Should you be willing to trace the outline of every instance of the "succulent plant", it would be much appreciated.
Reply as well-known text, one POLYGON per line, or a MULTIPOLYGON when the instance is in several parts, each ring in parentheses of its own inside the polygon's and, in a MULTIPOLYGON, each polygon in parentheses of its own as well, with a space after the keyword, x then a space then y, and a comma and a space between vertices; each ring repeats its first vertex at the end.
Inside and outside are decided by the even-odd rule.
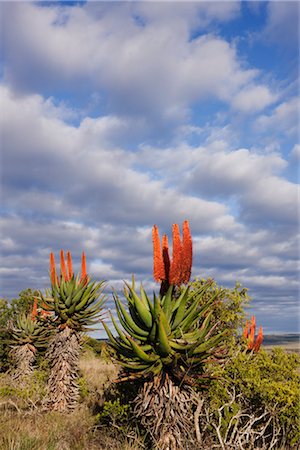
POLYGON ((37 309, 37 299, 35 299, 33 303, 33 308, 31 314, 23 314, 19 315, 9 328, 9 332, 10 336, 9 343, 12 347, 11 352, 12 359, 14 360, 15 368, 13 375, 14 379, 23 379, 32 374, 34 367, 34 363, 36 359, 36 354, 37 350, 46 349, 52 332, 51 328, 39 317, 37 309))
POLYGON ((144 377, 149 379, 135 401, 137 413, 146 427, 155 429, 154 440, 158 442, 158 448, 181 448, 181 440, 185 434, 189 432, 191 416, 185 407, 187 398, 192 399, 194 394, 188 387, 200 383, 204 384, 211 378, 205 371, 205 364, 224 356, 222 350, 222 340, 227 331, 217 332, 216 327, 211 320, 214 310, 213 305, 219 295, 209 296, 211 282, 207 281, 199 289, 191 291, 187 284, 191 276, 192 256, 192 241, 188 222, 184 221, 183 226, 182 238, 177 224, 173 225, 172 231, 173 251, 170 259, 167 235, 163 236, 161 245, 157 226, 153 226, 153 243, 154 257, 153 272, 155 281, 161 283, 159 295, 154 295, 151 300, 142 285, 137 292, 133 278, 132 284, 125 283, 124 293, 127 309, 122 303, 118 295, 113 293, 119 324, 111 313, 111 319, 117 334, 116 338, 104 323, 104 326, 108 335, 113 359, 124 368, 124 374, 119 381, 144 377), (173 419, 166 417, 166 408, 172 409, 173 419), (205 295, 207 300, 203 307, 199 306, 200 298, 205 295), (174 399, 171 407, 169 400, 172 391, 174 399), (157 405, 162 405, 159 413, 157 405), (145 415, 145 405, 147 405, 147 414, 145 415), (172 447, 171 442, 177 443, 172 447))
POLYGON ((52 322, 56 328, 56 332, 51 340, 46 354, 51 364, 51 371, 48 383, 47 395, 45 403, 48 409, 63 411, 75 407, 79 396, 78 379, 78 367, 82 332, 90 330, 90 326, 96 323, 101 315, 102 308, 105 298, 103 294, 104 282, 91 281, 86 271, 86 262, 85 253, 82 254, 81 273, 75 276, 73 272, 71 252, 67 252, 67 261, 65 261, 64 251, 60 251, 60 277, 57 273, 53 253, 50 254, 50 269, 51 291, 46 293, 46 297, 41 295, 45 310, 52 313, 52 322))

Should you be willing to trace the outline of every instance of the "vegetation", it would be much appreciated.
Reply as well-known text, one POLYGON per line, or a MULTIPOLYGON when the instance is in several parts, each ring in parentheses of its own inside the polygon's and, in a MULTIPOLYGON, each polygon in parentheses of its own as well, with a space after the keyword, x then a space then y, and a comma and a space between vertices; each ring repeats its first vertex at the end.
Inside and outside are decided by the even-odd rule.
POLYGON ((193 441, 193 404, 196 400, 195 393, 191 386, 207 383, 212 375, 204 368, 211 362, 224 358, 225 351, 223 341, 226 330, 216 330, 216 326, 210 321, 214 311, 214 302, 218 302, 218 291, 209 296, 211 281, 201 284, 198 289, 190 290, 190 286, 182 287, 190 279, 192 259, 192 243, 187 220, 183 225, 183 235, 181 239, 178 225, 173 225, 173 250, 172 261, 170 261, 167 237, 163 236, 163 241, 161 249, 157 227, 153 227, 154 259, 154 278, 161 283, 160 295, 150 300, 142 286, 140 288, 140 296, 136 293, 134 279, 131 286, 126 284, 124 292, 128 308, 128 313, 115 293, 114 295, 116 308, 123 332, 118 326, 113 316, 111 318, 120 339, 115 338, 104 323, 109 338, 114 360, 125 368, 125 375, 120 381, 143 377, 147 379, 134 401, 136 415, 140 417, 141 423, 153 434, 153 441, 160 450, 182 448, 183 442, 189 436, 193 441), (199 307, 202 295, 207 297, 205 303, 199 307))
POLYGON ((64 251, 60 252, 60 278, 57 274, 55 265, 54 254, 50 254, 50 274, 52 290, 46 296, 42 298, 45 310, 53 314, 52 321, 55 332, 49 344, 46 356, 50 363, 51 370, 49 378, 45 403, 48 409, 62 411, 74 408, 79 397, 79 388, 77 383, 79 358, 81 343, 81 332, 89 330, 88 326, 93 325, 99 318, 104 298, 101 294, 103 289, 103 282, 91 281, 86 272, 86 263, 84 252, 82 258, 81 276, 74 276, 71 254, 67 252, 67 268, 65 262, 64 251))
POLYGON ((213 280, 197 279, 189 283, 192 260, 192 242, 188 224, 184 221, 181 238, 179 226, 173 225, 173 251, 170 259, 167 236, 163 236, 161 246, 157 227, 153 227, 154 261, 154 279, 161 284, 159 295, 148 296, 142 285, 137 289, 134 279, 124 287, 124 305, 118 293, 113 293, 118 318, 110 315, 116 331, 114 336, 104 323, 109 339, 109 345, 84 335, 91 325, 100 319, 104 301, 103 282, 91 281, 86 272, 85 254, 83 254, 80 275, 74 276, 70 252, 66 261, 62 250, 60 257, 60 275, 57 275, 53 253, 50 258, 50 274, 51 288, 45 295, 29 290, 23 291, 11 303, 0 299, 0 355, 1 359, 0 390, 0 448, 4 450, 31 450, 156 449, 182 450, 193 449, 296 450, 300 441, 299 412, 299 355, 278 348, 267 352, 262 348, 263 332, 261 326, 256 336, 256 318, 246 321, 244 308, 249 302, 248 291, 238 284, 232 289, 221 287, 213 280), (14 382, 20 371, 29 375, 20 383, 14 382))
POLYGON ((9 328, 9 335, 10 339, 8 341, 11 345, 11 354, 14 365, 13 379, 20 381, 25 380, 28 376, 32 375, 34 367, 33 367, 38 349, 42 350, 46 348, 53 329, 44 318, 38 317, 37 306, 37 300, 35 300, 32 312, 26 316, 25 314, 19 315, 9 328))

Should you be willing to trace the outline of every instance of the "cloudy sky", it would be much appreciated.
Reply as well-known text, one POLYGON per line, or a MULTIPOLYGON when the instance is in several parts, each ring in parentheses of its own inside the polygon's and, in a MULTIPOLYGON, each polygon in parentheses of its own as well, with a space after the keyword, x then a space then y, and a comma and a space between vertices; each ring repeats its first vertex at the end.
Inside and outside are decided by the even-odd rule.
POLYGON ((1 297, 14 298, 23 288, 48 288, 48 264, 50 251, 71 250, 78 269, 81 251, 86 251, 89 273, 117 288, 134 272, 150 291, 155 287, 152 278, 152 253, 151 226, 156 223, 161 231, 170 234, 172 224, 190 220, 194 246, 193 277, 213 277, 221 285, 231 287, 238 281, 248 288, 252 299, 250 314, 255 314, 266 332, 299 332, 298 242, 298 218, 297 189, 300 148, 297 137, 298 115, 299 2, 254 2, 150 2, 1 2, 1 6, 1 70, 0 74, 2 171, 1 176, 1 297))

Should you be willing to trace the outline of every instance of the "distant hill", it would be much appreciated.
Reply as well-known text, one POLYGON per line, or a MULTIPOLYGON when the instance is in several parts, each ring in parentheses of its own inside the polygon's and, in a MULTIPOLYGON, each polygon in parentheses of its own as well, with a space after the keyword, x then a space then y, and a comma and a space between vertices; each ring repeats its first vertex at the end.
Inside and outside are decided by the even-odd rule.
POLYGON ((264 336, 263 346, 267 349, 269 349, 273 347, 281 347, 290 352, 295 352, 300 353, 300 334, 270 334, 264 336))

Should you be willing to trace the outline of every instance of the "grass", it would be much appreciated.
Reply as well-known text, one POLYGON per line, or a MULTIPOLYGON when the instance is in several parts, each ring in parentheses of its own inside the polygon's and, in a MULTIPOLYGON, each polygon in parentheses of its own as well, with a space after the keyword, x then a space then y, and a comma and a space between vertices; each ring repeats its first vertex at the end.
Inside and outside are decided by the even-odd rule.
MULTIPOLYGON (((82 375, 80 379, 81 402, 76 410, 68 414, 61 414, 53 412, 41 412, 40 404, 43 397, 46 378, 43 372, 37 371, 33 384, 22 388, 13 384, 7 375, 0 375, 0 450, 142 450, 146 448, 143 438, 134 429, 121 425, 112 419, 109 423, 99 414, 103 405, 103 394, 117 376, 118 370, 114 364, 102 357, 96 357, 92 351, 87 350, 82 355, 80 361, 80 370, 82 375)), ((274 345, 283 347, 286 351, 296 347, 294 342, 287 342, 283 343, 277 340, 271 343, 267 341, 263 348, 274 348, 274 345)))
POLYGON ((44 390, 39 391, 40 398, 36 399, 36 394, 33 402, 30 398, 31 389, 26 388, 17 390, 12 387, 8 377, 3 374, 0 378, 0 450, 115 450, 138 450, 144 448, 142 439, 132 432, 128 434, 127 430, 101 424, 97 410, 101 404, 103 392, 117 375, 117 368, 111 363, 95 357, 91 352, 85 352, 80 361, 80 367, 82 374, 80 385, 82 393, 82 401, 76 410, 68 414, 62 414, 54 412, 41 412, 39 406, 44 390))

